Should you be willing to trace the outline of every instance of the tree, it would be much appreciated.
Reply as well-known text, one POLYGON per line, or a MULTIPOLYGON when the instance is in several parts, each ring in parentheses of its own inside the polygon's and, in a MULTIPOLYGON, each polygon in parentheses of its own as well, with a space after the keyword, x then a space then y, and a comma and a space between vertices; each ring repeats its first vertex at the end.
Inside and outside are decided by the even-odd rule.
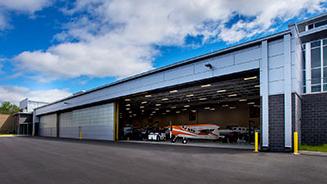
POLYGON ((18 106, 9 102, 5 101, 6 102, 2 102, 2 104, 0 106, 0 114, 13 114, 19 112, 19 110, 20 110, 18 106))

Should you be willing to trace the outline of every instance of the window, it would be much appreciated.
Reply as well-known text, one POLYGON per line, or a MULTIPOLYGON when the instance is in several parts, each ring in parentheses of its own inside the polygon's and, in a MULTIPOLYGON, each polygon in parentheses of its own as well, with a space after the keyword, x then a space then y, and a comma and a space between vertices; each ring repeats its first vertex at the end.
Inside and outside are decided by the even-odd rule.
POLYGON ((327 91, 327 39, 320 39, 322 40, 317 40, 310 43, 311 47, 310 52, 311 50, 311 61, 307 61, 312 63, 311 64, 311 68, 306 68, 306 64, 305 63, 307 58, 305 58, 305 49, 303 49, 302 54, 303 60, 304 62, 302 68, 303 66, 303 92, 306 93, 309 89, 306 88, 306 85, 308 85, 308 81, 312 80, 311 81, 311 92, 318 92, 327 91), (307 79, 306 76, 306 72, 310 71, 311 69, 311 78, 307 79))
POLYGON ((319 40, 320 41, 315 41, 311 43, 311 48, 318 47, 320 47, 321 41, 319 40))
POLYGON ((321 63, 321 51, 320 47, 315 48, 311 49, 311 67, 313 67, 311 68, 320 67, 321 63))
POLYGON ((321 85, 312 85, 312 89, 311 87, 312 92, 320 92, 321 90, 321 85))
POLYGON ((315 23, 315 27, 318 27, 323 26, 327 24, 327 20, 322 21, 317 23, 315 23))
POLYGON ((327 66, 327 46, 324 46, 323 49, 323 65, 326 66, 327 66))
POLYGON ((309 30, 314 28, 314 26, 315 25, 311 24, 307 26, 309 27, 308 28, 309 30))
POLYGON ((312 69, 311 72, 311 84, 320 84, 321 82, 321 69, 319 68, 315 69, 312 69))

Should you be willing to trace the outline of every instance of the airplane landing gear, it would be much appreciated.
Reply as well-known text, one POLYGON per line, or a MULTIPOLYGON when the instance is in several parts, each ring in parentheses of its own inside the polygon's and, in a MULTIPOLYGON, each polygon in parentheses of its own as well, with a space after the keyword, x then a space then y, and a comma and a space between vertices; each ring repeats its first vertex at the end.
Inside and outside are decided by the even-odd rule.
POLYGON ((182 142, 183 144, 187 144, 188 140, 185 138, 183 138, 182 142))

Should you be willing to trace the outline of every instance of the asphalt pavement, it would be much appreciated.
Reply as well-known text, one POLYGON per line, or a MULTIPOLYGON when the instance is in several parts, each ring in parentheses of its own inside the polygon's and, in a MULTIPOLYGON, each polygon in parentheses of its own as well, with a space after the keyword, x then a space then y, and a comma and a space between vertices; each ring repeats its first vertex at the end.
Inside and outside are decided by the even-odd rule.
POLYGON ((199 184, 206 183, 224 183, 228 184, 239 183, 245 184, 250 183, 293 183, 300 184, 327 183, 327 157, 302 155, 295 156, 289 153, 254 153, 248 150, 239 150, 215 148, 207 148, 161 145, 101 142, 22 137, 1 137, 0 142, 0 184, 80 184, 88 183, 92 184, 101 183, 111 184, 120 183, 160 184, 183 183, 195 183, 199 184))

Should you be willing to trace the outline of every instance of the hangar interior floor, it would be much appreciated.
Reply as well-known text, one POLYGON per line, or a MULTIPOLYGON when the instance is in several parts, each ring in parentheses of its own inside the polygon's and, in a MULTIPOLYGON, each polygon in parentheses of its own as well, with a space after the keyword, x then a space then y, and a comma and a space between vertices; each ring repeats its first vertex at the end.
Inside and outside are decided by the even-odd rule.
POLYGON ((169 141, 162 142, 152 141, 146 141, 128 140, 121 140, 118 142, 125 143, 129 143, 148 144, 154 144, 163 145, 182 146, 200 147, 213 148, 219 148, 236 149, 253 150, 254 148, 254 146, 250 144, 238 144, 222 143, 206 142, 195 142, 197 141, 190 142, 186 144, 183 144, 180 142, 173 143, 169 141))

